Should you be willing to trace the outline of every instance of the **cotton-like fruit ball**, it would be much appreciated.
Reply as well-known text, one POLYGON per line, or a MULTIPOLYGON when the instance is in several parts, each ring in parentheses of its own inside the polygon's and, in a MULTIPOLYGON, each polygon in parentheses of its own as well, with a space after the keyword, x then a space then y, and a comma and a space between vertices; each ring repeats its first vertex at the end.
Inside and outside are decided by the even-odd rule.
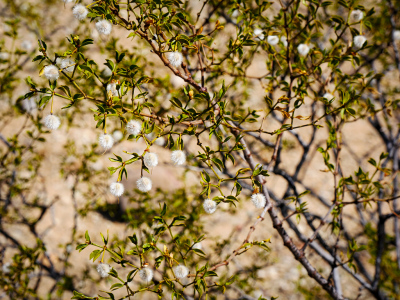
POLYGON ((266 199, 264 195, 260 193, 256 193, 258 194, 254 194, 251 196, 251 200, 256 208, 264 208, 266 203, 266 199))
POLYGON ((126 130, 127 130, 129 134, 131 134, 135 136, 139 134, 141 131, 142 126, 141 122, 133 120, 132 120, 128 122, 126 126, 126 130))
POLYGON ((177 278, 182 278, 187 277, 187 276, 189 273, 189 271, 187 267, 183 265, 179 265, 173 268, 174 272, 174 273, 177 278))
POLYGON ((280 39, 284 46, 285 47, 289 46, 288 45, 287 38, 286 36, 281 36, 281 38, 280 39))
POLYGON ((203 246, 202 248, 202 243, 200 242, 196 243, 192 246, 192 249, 197 249, 202 250, 203 246))
POLYGON ((124 185, 122 183, 118 182, 112 182, 110 186, 110 191, 114 196, 119 197, 124 193, 124 185))
POLYGON ((139 190, 143 192, 147 192, 151 190, 152 186, 152 182, 150 178, 145 177, 141 177, 143 178, 138 179, 136 183, 139 190))
POLYGON ((177 51, 173 51, 175 52, 168 52, 166 56, 168 60, 171 65, 177 68, 178 67, 182 64, 183 60, 183 57, 181 53, 177 51))
POLYGON ((399 39, 400 41, 400 30, 395 30, 393 33, 394 40, 398 41, 399 39))
POLYGON ((258 28, 256 29, 255 29, 253 33, 254 33, 254 37, 258 40, 264 40, 265 37, 263 33, 263 30, 262 30, 258 28))
POLYGON ((99 136, 99 143, 101 147, 105 150, 107 150, 111 149, 114 143, 113 137, 109 134, 104 134, 99 136))
POLYGON ((203 207, 206 213, 211 214, 215 212, 217 207, 217 206, 216 202, 210 199, 206 199, 203 203, 203 207))
POLYGON ((186 154, 181 150, 176 150, 171 153, 171 159, 174 164, 179 165, 183 165, 186 161, 186 154))
POLYGON ((53 81, 57 80, 59 77, 59 71, 57 67, 53 65, 47 65, 49 66, 45 66, 43 72, 45 76, 48 80, 53 81))
POLYGON ((113 133, 113 139, 117 142, 119 142, 123 137, 123 133, 119 130, 115 130, 113 133))
POLYGON ((60 125, 60 119, 56 116, 52 114, 45 116, 44 120, 44 125, 51 130, 56 130, 60 125))
POLYGON ((146 152, 146 154, 144 156, 144 163, 147 168, 149 168, 154 167, 158 165, 158 155, 156 153, 146 152))
POLYGON ((279 37, 275 35, 272 35, 267 37, 267 42, 271 45, 277 45, 279 41, 279 37))
POLYGON ((309 53, 310 49, 310 47, 308 45, 304 44, 300 44, 297 49, 298 49, 299 54, 303 56, 305 56, 309 53))
POLYGON ((10 56, 8 52, 0 52, 0 60, 8 60, 10 56))
POLYGON ((153 277, 153 271, 149 268, 147 267, 140 269, 139 273, 138 273, 140 278, 146 283, 152 282, 151 281, 153 277))
POLYGON ((329 93, 325 93, 323 96, 323 98, 327 99, 329 101, 333 99, 335 97, 333 95, 329 93))
POLYGON ((83 5, 82 4, 78 4, 73 7, 72 12, 75 18, 81 21, 85 19, 87 16, 89 12, 87 8, 83 5))
POLYGON ((362 48, 362 47, 367 40, 364 35, 357 35, 359 36, 355 36, 353 41, 355 46, 358 48, 362 48))
POLYGON ((75 61, 70 58, 65 58, 64 60, 63 58, 59 64, 59 65, 62 71, 69 72, 67 73, 72 73, 74 69, 75 63, 75 61))
POLYGON ((112 29, 112 24, 107 20, 99 20, 95 25, 98 32, 105 35, 109 35, 111 33, 112 29))
POLYGON ((363 19, 364 15, 363 11, 359 10, 354 10, 353 12, 352 10, 351 16, 354 21, 357 22, 361 21, 363 19))
POLYGON ((107 92, 108 96, 110 94, 113 96, 118 96, 117 84, 116 82, 112 82, 107 85, 107 92))
POLYGON ((108 264, 103 263, 99 263, 97 267, 97 272, 99 273, 102 278, 108 277, 109 273, 111 270, 112 269, 110 265, 108 264))

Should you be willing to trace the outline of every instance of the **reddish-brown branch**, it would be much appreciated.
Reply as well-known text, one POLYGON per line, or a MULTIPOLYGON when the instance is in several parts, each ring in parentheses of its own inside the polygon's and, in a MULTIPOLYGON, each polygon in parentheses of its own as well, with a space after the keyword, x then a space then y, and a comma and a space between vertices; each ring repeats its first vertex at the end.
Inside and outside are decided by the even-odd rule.
MULTIPOLYGON (((164 123, 169 124, 169 122, 170 122, 168 118, 164 118, 156 115, 154 114, 149 114, 141 112, 140 115, 146 117, 151 118, 157 120, 161 123, 164 123)), ((193 126, 200 125, 204 124, 203 120, 198 120, 194 121, 184 121, 182 122, 176 121, 175 125, 176 124, 180 124, 188 126, 193 126)))
POLYGON ((348 201, 340 202, 340 204, 347 205, 352 204, 356 204, 368 202, 387 202, 398 199, 400 198, 400 196, 397 196, 395 197, 383 199, 375 198, 371 198, 362 200, 348 201))
POLYGON ((268 164, 267 169, 270 170, 271 170, 272 165, 276 160, 279 148, 282 135, 282 133, 280 133, 277 138, 276 143, 275 145, 273 154, 269 163, 268 164))
POLYGON ((137 30, 136 33, 142 38, 148 42, 152 48, 154 53, 159 56, 162 61, 164 64, 166 66, 177 76, 181 78, 186 82, 190 84, 193 87, 200 92, 207 92, 207 88, 201 86, 201 85, 194 81, 194 79, 190 76, 184 76, 177 68, 173 67, 160 50, 156 48, 157 43, 153 43, 151 38, 144 32, 140 30, 137 30))
POLYGON ((250 237, 255 230, 255 228, 257 225, 259 223, 264 220, 264 217, 266 210, 265 208, 264 210, 261 215, 260 215, 252 226, 251 226, 249 231, 245 239, 239 247, 235 249, 231 255, 224 261, 215 265, 208 270, 211 271, 212 271, 222 266, 227 265, 228 265, 233 258, 239 254, 240 254, 240 250, 245 244, 249 242, 250 237))
POLYGON ((304 252, 306 248, 309 244, 310 243, 314 241, 317 236, 317 235, 320 230, 326 223, 327 219, 330 215, 332 211, 337 204, 336 202, 333 204, 332 204, 328 212, 320 222, 319 226, 316 229, 311 237, 306 240, 308 241, 306 241, 301 249, 301 251, 303 251, 304 252))
MULTIPOLYGON (((261 175, 257 175, 257 179, 263 186, 263 193, 266 198, 266 205, 261 216, 265 215, 266 211, 270 215, 273 225, 281 237, 285 246, 290 250, 296 260, 300 262, 307 271, 309 276, 318 282, 333 298, 338 299, 342 299, 338 295, 336 290, 334 286, 319 273, 311 264, 300 249, 298 249, 289 236, 283 226, 282 222, 279 218, 274 208, 267 188, 265 179, 261 175)), ((256 164, 252 156, 250 151, 247 146, 246 142, 243 137, 239 140, 245 148, 243 151, 245 159, 251 169, 254 170, 256 166, 256 164)), ((235 136, 239 135, 239 131, 232 130, 232 132, 235 136)))

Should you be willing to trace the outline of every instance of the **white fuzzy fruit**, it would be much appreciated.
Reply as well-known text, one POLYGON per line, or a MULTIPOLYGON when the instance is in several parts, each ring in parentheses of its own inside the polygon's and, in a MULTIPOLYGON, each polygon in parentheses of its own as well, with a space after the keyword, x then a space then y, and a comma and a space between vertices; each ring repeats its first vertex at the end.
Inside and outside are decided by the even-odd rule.
POLYGON ((99 136, 99 143, 101 147, 105 150, 107 150, 111 149, 114 143, 114 141, 113 137, 109 134, 104 134, 99 136))
POLYGON ((187 276, 189 273, 189 271, 187 267, 183 265, 179 265, 175 267, 174 268, 174 273, 177 278, 182 278, 187 277, 187 276))
POLYGON ((53 81, 57 80, 59 77, 59 71, 57 67, 53 65, 47 65, 49 66, 45 66, 43 72, 45 76, 48 80, 53 81))
POLYGON ((181 53, 177 51, 173 51, 175 52, 168 52, 166 55, 166 56, 168 60, 171 65, 177 68, 178 67, 182 64, 183 60, 183 57, 181 53))
POLYGON ((87 8, 83 5, 82 4, 78 4, 73 7, 72 12, 75 18, 81 21, 85 19, 87 16, 89 12, 87 8))
POLYGON ((56 130, 60 125, 60 119, 56 116, 52 114, 50 114, 45 117, 43 121, 45 126, 51 130, 56 130))
POLYGON ((358 48, 362 48, 362 47, 367 40, 365 36, 361 35, 357 35, 359 36, 355 36, 353 41, 355 46, 358 48))
POLYGON ((127 130, 129 134, 135 135, 135 136, 139 134, 141 131, 142 124, 138 121, 132 120, 128 122, 126 126, 126 130, 127 130))
POLYGON ((110 184, 110 189, 109 187, 111 194, 112 194, 117 197, 120 197, 124 192, 124 185, 122 183, 118 182, 114 182, 110 184))
POLYGON ((111 270, 112 269, 110 265, 109 264, 101 263, 99 264, 98 264, 97 268, 97 272, 99 273, 102 278, 108 277, 109 273, 111 270))
POLYGON ((203 207, 206 213, 211 214, 215 212, 217 207, 217 206, 216 202, 210 199, 206 199, 203 203, 203 207))
POLYGON ((153 277, 153 272, 150 268, 146 267, 144 268, 142 268, 139 272, 139 276, 143 281, 147 283, 151 282, 151 281, 153 277))
POLYGON ((146 152, 146 154, 144 156, 144 163, 147 168, 151 168, 157 166, 158 164, 158 155, 156 153, 146 152))
POLYGON ((99 20, 95 25, 98 32, 105 35, 109 35, 111 33, 112 29, 112 24, 107 20, 99 20))
POLYGON ((267 41, 270 45, 274 45, 273 46, 278 44, 279 40, 279 37, 275 35, 271 35, 267 37, 267 41))
POLYGON ((251 197, 251 199, 253 203, 256 208, 264 208, 266 203, 266 199, 264 195, 259 193, 255 194, 254 193, 251 197))
POLYGON ((139 190, 143 192, 147 192, 151 190, 152 186, 152 182, 150 178, 145 177, 141 177, 143 178, 138 179, 136 183, 139 190))
POLYGON ((304 44, 300 44, 297 49, 298 49, 299 54, 303 56, 305 56, 309 53, 310 49, 310 47, 308 45, 304 44))
POLYGON ((176 150, 171 153, 171 159, 174 164, 179 165, 183 165, 186 161, 186 154, 181 150, 176 150))

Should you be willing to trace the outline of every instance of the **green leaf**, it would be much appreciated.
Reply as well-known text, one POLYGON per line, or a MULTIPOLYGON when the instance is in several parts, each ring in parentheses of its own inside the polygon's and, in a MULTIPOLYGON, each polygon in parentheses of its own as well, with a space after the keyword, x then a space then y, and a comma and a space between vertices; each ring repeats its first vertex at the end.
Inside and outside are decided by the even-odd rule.
POLYGON ((42 55, 38 55, 31 61, 34 62, 40 60, 42 61, 46 58, 42 55))
POLYGON ((100 233, 102 240, 105 246, 106 244, 107 246, 108 240, 102 235, 104 234, 100 233))
POLYGON ((198 255, 202 257, 205 257, 206 256, 204 252, 202 250, 198 249, 192 249, 192 251, 196 253, 198 255))
POLYGON ((182 108, 182 104, 179 99, 178 99, 175 97, 173 97, 170 101, 172 104, 178 108, 182 108))
POLYGON ((86 229, 85 235, 85 239, 86 241, 90 242, 90 237, 87 230, 86 229))
POLYGON ((212 157, 212 162, 216 165, 219 170, 222 171, 224 167, 223 162, 218 158, 214 157, 213 159, 212 157))
POLYGON ((133 236, 128 236, 128 237, 133 244, 137 245, 137 243, 138 243, 136 234, 131 235, 133 236))
POLYGON ((76 291, 73 291, 73 297, 70 299, 95 299, 95 298, 87 296, 76 291))
POLYGON ((305 191, 299 194, 298 198, 300 198, 310 193, 310 191, 308 190, 305 191))
POLYGON ((39 102, 39 107, 45 108, 47 104, 52 97, 53 96, 45 96, 41 98, 39 102))
POLYGON ((372 158, 371 157, 368 161, 370 164, 376 167, 377 165, 376 161, 372 158))
POLYGON ((113 291, 116 290, 124 286, 124 284, 120 283, 116 283, 114 284, 109 288, 113 291))
POLYGON ((82 41, 81 46, 82 47, 88 45, 93 44, 93 39, 84 39, 86 40, 82 41))
POLYGON ((96 260, 101 254, 103 250, 95 250, 91 252, 90 257, 89 259, 94 261, 93 262, 97 261, 96 260))
POLYGON ((114 68, 114 64, 111 60, 107 59, 106 61, 108 61, 104 64, 107 66, 112 70, 110 71, 115 71, 114 68))
POLYGON ((160 256, 156 258, 155 261, 155 268, 157 268, 162 264, 160 263, 164 260, 164 256, 160 256))
POLYGON ((247 40, 246 40, 241 44, 244 46, 254 46, 258 44, 253 40, 249 39, 247 40))
POLYGON ((258 176, 262 171, 263 170, 263 166, 262 165, 258 165, 258 167, 257 165, 253 172, 253 176, 258 176))
POLYGON ((161 216, 164 216, 166 212, 167 208, 167 206, 164 202, 163 207, 161 211, 161 216))
POLYGON ((201 178, 202 176, 203 181, 208 182, 210 182, 210 177, 206 171, 202 171, 201 174, 201 178))
POLYGON ((76 250, 80 250, 78 251, 80 252, 85 249, 88 245, 89 244, 79 244, 78 246, 77 244, 76 250))
POLYGON ((207 271, 204 275, 204 277, 218 277, 217 273, 213 271, 207 271))

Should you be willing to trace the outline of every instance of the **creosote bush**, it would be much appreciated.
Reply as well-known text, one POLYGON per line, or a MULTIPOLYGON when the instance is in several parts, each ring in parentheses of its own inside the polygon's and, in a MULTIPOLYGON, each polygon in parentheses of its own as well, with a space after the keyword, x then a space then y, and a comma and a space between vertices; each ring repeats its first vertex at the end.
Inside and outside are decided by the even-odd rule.
MULTIPOLYGON (((1 293, 11 299, 33 299, 71 297, 75 299, 257 299, 285 298, 263 274, 276 263, 270 258, 279 247, 291 264, 290 273, 298 272, 309 281, 288 292, 310 298, 396 299, 400 288, 399 167, 399 146, 400 2, 390 0, 373 3, 350 0, 210 1, 149 0, 47 1, 43 3, 2 0, 6 36, 0 42, 0 95, 2 103, 0 195, 1 213, 0 231, 1 293), (47 150, 61 147, 62 158, 58 168, 63 179, 70 180, 74 212, 69 242, 61 247, 66 250, 57 265, 48 253, 44 235, 36 227, 59 199, 48 197, 42 177, 47 150), (107 233, 94 232, 78 226, 78 220, 84 219, 94 210, 124 228, 123 236, 111 227, 107 233), (56 17, 41 18, 40 8, 61 12, 79 23, 72 33, 54 37, 58 21, 56 17), (13 234, 13 225, 23 226, 35 240, 35 247, 13 234), (23 27, 37 34, 38 47, 22 41, 19 34, 23 27), (94 263, 83 270, 75 271, 71 252, 94 263), (82 130, 87 126, 96 138, 90 143, 83 142, 84 134, 66 135, 75 128, 82 130), (29 76, 22 70, 29 60, 35 71, 29 76), (66 139, 63 145, 50 143, 47 137, 66 139), (222 232, 214 232, 216 221, 224 222, 222 232), (2 130, 12 120, 18 130, 2 130), (40 281, 45 277, 53 280, 50 288, 40 281), (90 281, 96 290, 86 288, 85 281, 90 281), (27 92, 19 92, 22 78, 27 92), (39 28, 32 28, 32 20, 37 20, 39 28), (108 157, 107 165, 102 165, 101 157, 108 157)), ((290 280, 285 276, 275 279, 286 286, 290 280)))

